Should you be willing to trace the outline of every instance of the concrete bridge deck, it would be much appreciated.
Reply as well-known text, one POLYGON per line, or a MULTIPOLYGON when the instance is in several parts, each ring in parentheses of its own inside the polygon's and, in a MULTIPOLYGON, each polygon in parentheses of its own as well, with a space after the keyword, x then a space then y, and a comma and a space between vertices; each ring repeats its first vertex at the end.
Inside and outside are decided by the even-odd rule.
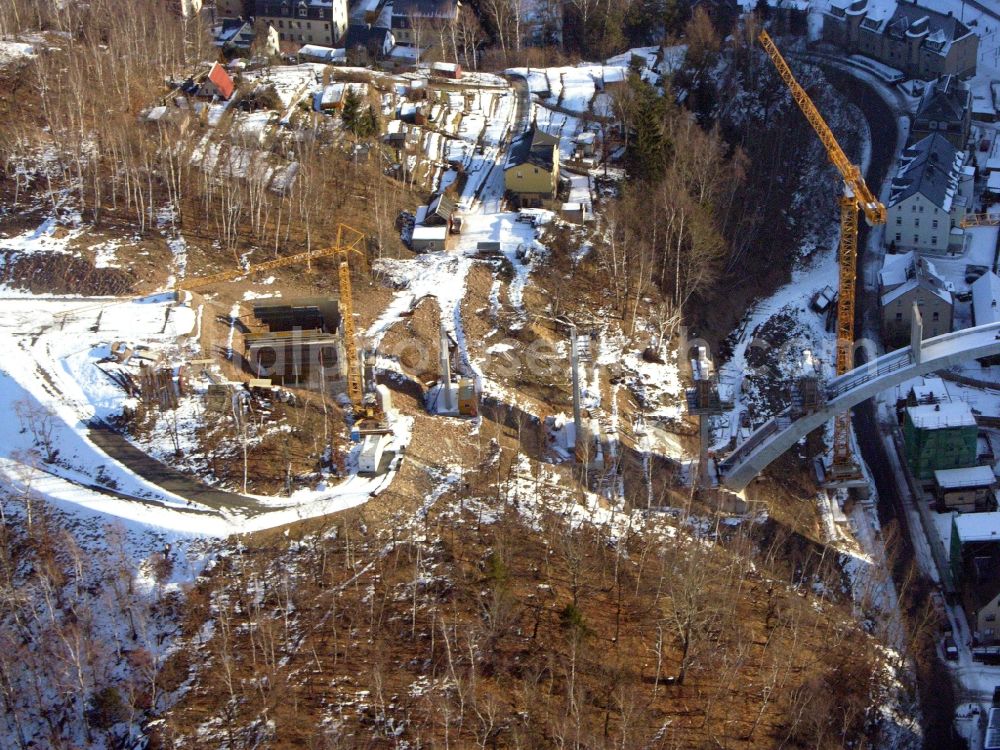
POLYGON ((913 345, 883 355, 829 381, 825 387, 826 402, 822 409, 794 418, 788 410, 774 417, 760 427, 718 464, 721 484, 735 491, 741 491, 767 466, 809 433, 838 414, 887 389, 913 378, 975 359, 1000 354, 1000 323, 992 323, 946 334, 926 340, 916 350, 913 345))

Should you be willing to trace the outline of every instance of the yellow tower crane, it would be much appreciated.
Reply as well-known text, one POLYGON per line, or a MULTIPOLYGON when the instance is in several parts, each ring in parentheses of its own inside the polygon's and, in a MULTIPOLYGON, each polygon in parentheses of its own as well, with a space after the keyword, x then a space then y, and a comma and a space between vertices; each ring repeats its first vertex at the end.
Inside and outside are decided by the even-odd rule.
POLYGON ((360 367, 355 338, 356 334, 353 315, 352 289, 348 259, 349 252, 364 255, 361 246, 365 237, 363 233, 345 224, 338 224, 335 244, 329 247, 253 264, 245 269, 235 269, 207 276, 181 280, 179 288, 192 291, 250 274, 304 262, 310 265, 312 260, 323 257, 337 256, 339 260, 338 274, 340 298, 340 310, 342 318, 346 359, 347 393, 355 408, 360 408, 362 401, 362 387, 360 367))
MULTIPOLYGON (((839 292, 837 315, 836 371, 839 376, 853 368, 854 318, 855 309, 858 220, 859 211, 863 213, 870 226, 886 223, 886 208, 870 191, 858 166, 851 163, 823 118, 806 92, 797 81, 768 33, 762 29, 758 38, 799 107, 821 140, 831 161, 838 169, 843 179, 844 192, 840 199, 839 292)), ((835 417, 833 461, 832 473, 834 478, 848 478, 858 473, 851 458, 849 441, 850 427, 850 411, 835 417)))

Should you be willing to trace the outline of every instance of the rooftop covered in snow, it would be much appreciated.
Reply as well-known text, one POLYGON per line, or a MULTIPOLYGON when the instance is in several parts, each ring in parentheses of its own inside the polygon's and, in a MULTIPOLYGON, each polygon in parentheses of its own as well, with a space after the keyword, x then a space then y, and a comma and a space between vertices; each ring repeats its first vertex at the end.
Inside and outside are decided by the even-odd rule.
POLYGON ((897 172, 892 182, 888 204, 891 208, 918 193, 945 212, 950 212, 953 200, 958 189, 959 178, 966 155, 957 149, 940 134, 933 134, 906 148, 901 156, 897 172))
POLYGON ((969 405, 964 402, 946 402, 940 403, 912 406, 907 408, 907 412, 914 426, 919 429, 930 430, 966 427, 976 427, 976 421, 969 405))
POLYGON ((954 532, 961 543, 990 541, 995 540, 1000 542, 1000 512, 980 512, 974 513, 959 514, 953 518, 953 524, 954 532))
POLYGON ((974 466, 974 467, 939 470, 934 472, 935 481, 938 487, 950 490, 968 488, 989 487, 997 481, 990 466, 974 466))

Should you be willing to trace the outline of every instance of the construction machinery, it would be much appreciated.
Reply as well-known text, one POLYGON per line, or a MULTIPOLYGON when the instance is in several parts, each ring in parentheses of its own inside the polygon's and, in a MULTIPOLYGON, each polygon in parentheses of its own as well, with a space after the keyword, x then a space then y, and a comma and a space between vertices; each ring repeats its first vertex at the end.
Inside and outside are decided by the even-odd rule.
MULTIPOLYGON (((797 104, 825 147, 829 158, 841 174, 844 190, 840 200, 839 290, 837 315, 836 374, 843 374, 853 368, 854 318, 855 313, 858 215, 861 211, 870 226, 886 224, 886 208, 874 195, 866 184, 859 167, 851 162, 843 151, 831 130, 806 92, 797 81, 768 33, 763 29, 757 37, 797 104)), ((861 474, 851 458, 850 443, 850 411, 835 416, 832 476, 834 482, 856 480, 861 474)))
POLYGON ((974 214, 966 214, 960 221, 959 226, 964 229, 972 227, 991 226, 996 226, 1000 225, 1000 214, 982 213, 976 213, 974 214))
POLYGON ((279 258, 207 276, 182 280, 177 286, 183 290, 192 291, 250 274, 304 262, 309 266, 314 259, 335 256, 339 259, 338 273, 341 311, 346 359, 347 394, 355 409, 362 407, 362 386, 361 371, 355 338, 356 334, 353 313, 352 291, 348 258, 350 253, 364 254, 361 246, 365 238, 363 233, 345 224, 338 224, 335 244, 329 247, 279 258))

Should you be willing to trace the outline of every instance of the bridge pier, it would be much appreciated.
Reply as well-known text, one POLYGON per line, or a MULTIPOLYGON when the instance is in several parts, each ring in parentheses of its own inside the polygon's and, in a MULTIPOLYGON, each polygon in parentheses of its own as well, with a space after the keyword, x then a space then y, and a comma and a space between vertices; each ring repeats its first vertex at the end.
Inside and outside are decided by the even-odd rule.
POLYGON ((923 333, 920 325, 914 326, 910 346, 885 354, 829 381, 825 388, 826 402, 822 409, 794 418, 787 412, 772 419, 763 425, 718 464, 721 484, 737 492, 741 491, 769 464, 811 431, 836 415, 887 389, 912 378, 983 357, 1000 355, 1000 323, 989 323, 920 341, 915 333, 923 333))

